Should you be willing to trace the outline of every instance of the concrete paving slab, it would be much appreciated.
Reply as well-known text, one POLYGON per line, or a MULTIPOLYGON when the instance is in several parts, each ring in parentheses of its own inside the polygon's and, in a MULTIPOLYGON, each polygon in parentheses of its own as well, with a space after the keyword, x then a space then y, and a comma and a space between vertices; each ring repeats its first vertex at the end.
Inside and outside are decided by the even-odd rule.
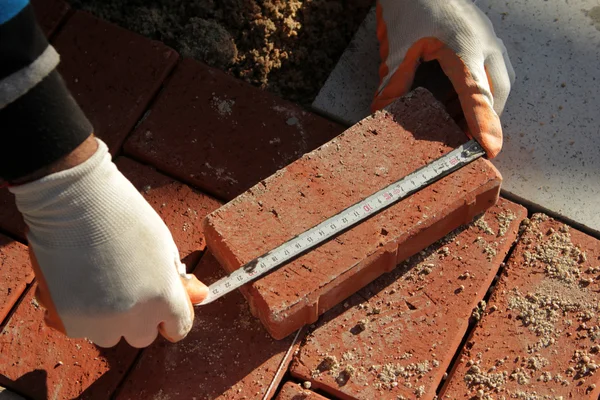
MULTIPOLYGON (((600 229, 600 125, 598 91, 600 87, 600 0, 580 0, 574 3, 557 0, 538 2, 519 0, 508 2, 481 0, 476 3, 490 18, 508 50, 517 78, 502 118, 505 137, 504 149, 494 162, 504 176, 504 194, 529 205, 561 217, 574 224, 598 234, 600 229)), ((319 94, 313 105, 315 110, 349 125, 353 124, 369 113, 369 105, 378 82, 377 72, 379 60, 375 30, 375 19, 373 11, 366 19, 319 94)))

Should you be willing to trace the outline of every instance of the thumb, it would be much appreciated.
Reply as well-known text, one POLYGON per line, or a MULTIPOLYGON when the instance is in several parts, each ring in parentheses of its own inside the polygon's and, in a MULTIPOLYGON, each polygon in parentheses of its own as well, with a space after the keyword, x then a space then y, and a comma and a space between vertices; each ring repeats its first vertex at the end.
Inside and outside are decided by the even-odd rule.
POLYGON ((29 250, 29 254, 32 266, 37 282, 37 287, 35 291, 35 298, 46 310, 44 320, 46 325, 64 334, 67 333, 53 302, 45 279, 33 250, 30 245, 29 250))
POLYGON ((192 274, 187 274, 180 277, 189 298, 192 304, 197 304, 203 301, 207 297, 208 293, 208 287, 200 281, 192 274))
POLYGON ((493 107, 494 102, 492 90, 484 63, 471 62, 467 63, 462 59, 451 49, 446 46, 442 46, 426 56, 426 62, 436 58, 452 83, 459 98, 461 105, 469 130, 470 135, 478 141, 486 151, 489 158, 494 158, 500 151, 502 147, 502 130, 499 117, 493 107))

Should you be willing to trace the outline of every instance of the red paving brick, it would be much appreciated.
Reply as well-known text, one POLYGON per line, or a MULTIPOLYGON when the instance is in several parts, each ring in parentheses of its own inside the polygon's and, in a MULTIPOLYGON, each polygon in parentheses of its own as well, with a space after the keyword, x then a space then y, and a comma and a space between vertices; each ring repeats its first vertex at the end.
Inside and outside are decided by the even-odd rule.
POLYGON ((100 349, 85 340, 72 340, 44 325, 44 309, 38 305, 33 296, 36 284, 28 292, 0 334, 0 385, 15 391, 33 399, 65 399, 80 396, 87 399, 106 399, 114 390, 139 351, 122 342, 112 349, 100 349))
POLYGON ((96 134, 106 142, 114 154, 126 137, 143 114, 146 108, 179 58, 176 52, 163 44, 143 37, 104 21, 100 20, 85 12, 76 11, 53 40, 53 44, 61 56, 59 69, 72 93, 92 123, 96 134))
POLYGON ((185 182, 190 183, 221 198, 228 199, 232 198, 291 162, 342 132, 343 128, 318 116, 304 111, 297 106, 193 60, 187 59, 181 62, 148 115, 125 144, 125 149, 128 154, 152 164, 185 182))
POLYGON ((342 399, 432 399, 468 327, 469 317, 485 294, 516 237, 520 221, 526 216, 526 209, 501 198, 498 203, 473 223, 459 229, 403 263, 324 315, 313 331, 309 333, 299 352, 294 358, 291 369, 292 375, 302 381, 310 380, 313 388, 342 399))
POLYGON ((56 29, 69 12, 70 8, 67 2, 63 0, 31 0, 31 4, 39 24, 46 36, 49 37, 54 33, 56 29))
POLYGON ((600 241, 584 234, 542 214, 535 214, 528 223, 489 301, 486 314, 469 339, 449 380, 440 397, 444 399, 467 399, 476 396, 483 399, 502 398, 537 399, 597 399, 600 393, 600 381, 597 369, 600 362, 600 328, 599 324, 600 302, 598 275, 600 271, 600 241))
POLYGON ((310 390, 304 389, 301 384, 290 382, 286 382, 281 389, 281 390, 275 400, 326 400, 327 398, 320 395, 310 390))
MULTIPOLYGON (((117 398, 121 400, 126 399, 194 399, 262 399, 270 386, 278 370, 283 363, 282 373, 286 370, 291 356, 285 357, 292 342, 292 338, 282 341, 276 341, 271 338, 261 325, 250 313, 243 297, 238 292, 234 292, 208 305, 196 308, 196 318, 192 330, 184 340, 174 345, 162 340, 145 350, 140 360, 126 381, 117 398)), ((199 279, 209 284, 223 276, 222 270, 210 253, 205 253, 195 272, 199 279)), ((273 393, 283 374, 280 372, 270 393, 273 393)))
MULTIPOLYGON (((282 170, 209 216, 205 221, 205 233, 209 248, 227 270, 232 271, 300 233, 422 166, 465 141, 465 137, 429 93, 422 89, 397 103, 398 125, 386 111, 367 118, 337 138, 282 170)), ((274 338, 283 338, 305 324, 316 321, 318 316, 386 271, 393 269, 397 263, 416 253, 491 206, 496 201, 501 180, 499 173, 487 160, 480 159, 401 202, 254 283, 242 288, 254 314, 259 317, 274 338)))
POLYGON ((218 208, 221 204, 214 199, 166 176, 157 172, 153 168, 143 165, 124 157, 117 158, 116 164, 120 170, 138 189, 166 223, 179 249, 181 258, 186 264, 189 270, 196 266, 206 246, 201 224, 201 220, 209 213, 218 208))
POLYGON ((0 234, 0 325, 11 309, 16 303, 28 284, 32 282, 34 276, 30 264, 27 248, 23 245, 12 240, 0 234))

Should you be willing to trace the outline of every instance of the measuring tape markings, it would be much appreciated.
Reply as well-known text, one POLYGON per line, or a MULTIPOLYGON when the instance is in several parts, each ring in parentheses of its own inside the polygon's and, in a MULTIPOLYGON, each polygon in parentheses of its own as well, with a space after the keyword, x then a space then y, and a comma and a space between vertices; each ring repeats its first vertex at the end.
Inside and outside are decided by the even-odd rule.
POLYGON ((270 271, 290 261, 316 247, 320 244, 356 225, 360 222, 383 210, 482 156, 486 153, 475 140, 471 140, 454 150, 424 166, 368 197, 296 236, 270 251, 256 258, 225 277, 209 286, 209 294, 202 302, 194 305, 205 305, 270 271))

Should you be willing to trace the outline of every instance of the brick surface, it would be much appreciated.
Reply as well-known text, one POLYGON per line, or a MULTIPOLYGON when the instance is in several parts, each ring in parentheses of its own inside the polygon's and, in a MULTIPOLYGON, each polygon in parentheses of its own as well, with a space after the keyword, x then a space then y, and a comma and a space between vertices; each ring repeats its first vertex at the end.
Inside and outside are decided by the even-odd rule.
POLYGON ((31 283, 33 279, 33 272, 30 266, 28 255, 28 251, 26 247, 0 234, 0 325, 26 288, 27 284, 31 283))
POLYGON ((597 370, 600 360, 600 301, 598 275, 600 271, 600 241, 573 229, 542 214, 537 214, 524 222, 524 232, 508 262, 506 268, 489 301, 486 314, 469 339, 440 397, 446 399, 469 399, 475 396, 484 399, 518 398, 523 399, 597 399, 600 393, 600 382, 597 370))
POLYGON ((299 157, 317 147, 341 132, 343 128, 263 91, 190 59, 183 60, 147 116, 124 146, 127 153, 154 165, 183 181, 197 186, 221 198, 230 199, 299 157))
POLYGON ((153 168, 143 165, 124 157, 119 157, 116 162, 117 168, 131 181, 158 213, 168 226, 179 249, 181 258, 186 264, 189 270, 196 266, 206 245, 202 230, 201 221, 206 215, 219 207, 220 203, 214 199, 166 176, 157 172, 153 168))
POLYGON ((483 298, 501 264, 517 235, 519 223, 527 214, 524 208, 501 198, 498 203, 470 225, 462 227, 403 263, 324 315, 315 328, 309 335, 292 363, 291 372, 298 379, 312 381, 312 388, 322 390, 340 399, 408 399, 421 398, 432 399, 467 329, 472 312, 483 298))
MULTIPOLYGON (((237 268, 429 162, 465 141, 465 137, 429 93, 421 89, 396 103, 395 113, 381 112, 364 120, 333 140, 272 176, 206 218, 205 230, 208 246, 229 272, 237 268)), ((501 179, 499 172, 486 160, 480 159, 395 205, 252 284, 242 288, 254 314, 259 317, 275 338, 282 338, 305 324, 314 322, 324 312, 406 258, 419 251, 491 206, 497 200, 501 179)))
POLYGON ((37 19, 40 26, 47 37, 50 37, 69 12, 70 8, 67 2, 62 0, 31 0, 31 4, 34 10, 37 19))
MULTIPOLYGON (((270 392, 272 394, 283 374, 291 357, 287 354, 293 339, 278 342, 271 338, 257 320, 252 317, 242 296, 238 292, 234 292, 210 304, 195 309, 196 317, 192 330, 184 340, 174 345, 162 340, 147 349, 126 381, 117 399, 174 399, 178 398, 193 399, 263 399, 272 382, 276 380, 270 392), (281 365, 283 370, 275 376, 281 365)), ((223 276, 223 272, 214 258, 210 253, 205 253, 195 272, 199 279, 209 284, 223 276)))
POLYGON ((74 13, 53 40, 53 44, 62 57, 59 69, 71 92, 93 124, 95 133, 107 143, 113 153, 117 151, 127 135, 141 117, 149 103, 177 61, 178 57, 177 53, 160 42, 153 41, 96 18, 85 12, 79 11, 74 13))
POLYGON ((44 325, 44 310, 34 298, 35 284, 29 291, 0 333, 0 385, 22 394, 32 399, 64 399, 68 398, 105 399, 113 392, 139 351, 123 342, 110 349, 100 349, 85 340, 72 340, 44 325))
POLYGON ((275 400, 326 400, 327 398, 320 395, 310 390, 303 388, 300 384, 291 382, 286 382, 281 389, 275 400))

